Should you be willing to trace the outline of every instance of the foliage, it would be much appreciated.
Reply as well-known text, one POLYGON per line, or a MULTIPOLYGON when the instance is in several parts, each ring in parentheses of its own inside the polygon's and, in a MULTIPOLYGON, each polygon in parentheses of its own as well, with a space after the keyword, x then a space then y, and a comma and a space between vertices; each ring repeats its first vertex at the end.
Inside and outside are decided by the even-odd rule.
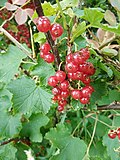
MULTIPOLYGON (((39 49, 41 45, 45 43, 48 39, 44 33, 38 32, 36 25, 36 21, 38 15, 32 2, 25 0, 1 0, 0 3, 1 8, 0 13, 0 52, 0 123, 0 160, 28 160, 32 159, 41 160, 39 159, 48 160, 120 160, 120 145, 118 137, 114 139, 110 139, 108 136, 108 130, 115 130, 120 127, 120 42, 120 0, 104 0, 100 1, 96 0, 81 1, 81 3, 77 0, 67 0, 47 2, 45 1, 42 6, 45 15, 49 18, 52 23, 56 22, 62 25, 64 29, 63 35, 56 40, 53 48, 58 50, 61 61, 59 68, 64 70, 65 60, 70 51, 75 52, 86 47, 90 50, 90 57, 89 61, 93 64, 96 70, 95 74, 91 77, 91 84, 94 88, 94 91, 88 104, 81 104, 80 101, 69 98, 68 103, 64 111, 60 112, 57 109, 57 104, 52 99, 51 87, 47 84, 49 76, 53 76, 58 69, 58 66, 54 62, 50 64, 40 58, 39 49), (26 30, 22 29, 26 27, 30 32, 26 39, 26 30), (7 16, 9 12, 10 17, 7 16), (28 46, 28 40, 30 44, 28 46)), ((72 87, 79 88, 84 84, 75 81, 71 81, 72 87)))

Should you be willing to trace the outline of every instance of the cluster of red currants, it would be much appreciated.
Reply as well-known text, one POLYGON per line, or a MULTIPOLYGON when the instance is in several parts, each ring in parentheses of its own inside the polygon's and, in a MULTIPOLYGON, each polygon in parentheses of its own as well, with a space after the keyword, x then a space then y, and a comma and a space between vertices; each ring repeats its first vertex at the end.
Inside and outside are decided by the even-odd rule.
POLYGON ((108 133, 109 138, 114 139, 115 139, 117 135, 119 140, 120 140, 120 128, 115 129, 117 130, 110 130, 108 133))
MULTIPOLYGON (((42 16, 37 19, 37 23, 36 23, 38 31, 45 33, 49 31, 50 31, 50 33, 53 39, 54 40, 62 35, 63 31, 63 29, 61 25, 57 23, 55 23, 51 25, 51 24, 50 20, 46 17, 44 16, 42 16)), ((40 57, 44 59, 47 63, 51 63, 54 62, 55 56, 54 58, 54 54, 50 52, 51 48, 48 42, 44 43, 40 48, 40 52, 41 50, 40 55, 40 57)))
POLYGON ((49 77, 48 81, 48 85, 54 87, 52 90, 53 96, 54 94, 53 100, 56 102, 58 102, 58 111, 63 111, 65 106, 66 106, 68 98, 71 96, 73 99, 78 100, 83 104, 85 104, 89 103, 92 92, 94 92, 94 88, 90 85, 90 76, 94 74, 95 73, 95 69, 92 63, 88 62, 85 61, 88 60, 90 56, 90 53, 88 49, 86 48, 76 51, 78 52, 68 54, 66 57, 65 72, 60 70, 58 70, 54 76, 49 77), (75 83, 79 81, 81 82, 81 86, 80 89, 76 89, 71 86, 72 82, 75 81, 74 86, 77 84, 75 83))
POLYGON ((10 18, 12 16, 12 12, 7 10, 5 7, 4 9, 0 10, 0 17, 3 21, 10 18))

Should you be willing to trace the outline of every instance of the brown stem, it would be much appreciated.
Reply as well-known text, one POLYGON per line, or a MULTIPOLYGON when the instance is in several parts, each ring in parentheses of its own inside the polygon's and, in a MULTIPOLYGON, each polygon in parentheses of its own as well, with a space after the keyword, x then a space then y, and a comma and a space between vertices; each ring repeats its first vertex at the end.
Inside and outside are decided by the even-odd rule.
MULTIPOLYGON (((49 43, 51 47, 52 51, 55 56, 55 63, 58 69, 60 63, 60 59, 57 47, 54 43, 54 42, 49 31, 45 34, 47 39, 47 40, 49 43)), ((33 2, 35 6, 36 11, 39 17, 42 16, 44 16, 43 9, 42 10, 41 0, 33 0, 33 2)))

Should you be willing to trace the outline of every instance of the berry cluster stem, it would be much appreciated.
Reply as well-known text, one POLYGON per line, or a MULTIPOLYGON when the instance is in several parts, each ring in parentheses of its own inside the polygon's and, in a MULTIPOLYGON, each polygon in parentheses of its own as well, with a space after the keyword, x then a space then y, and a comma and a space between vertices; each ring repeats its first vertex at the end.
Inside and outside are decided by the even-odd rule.
MULTIPOLYGON (((49 43, 51 47, 52 51, 55 56, 55 62, 58 69, 60 62, 60 60, 59 53, 56 45, 55 45, 53 40, 49 31, 45 34, 47 39, 47 40, 49 43)), ((36 11, 39 17, 42 16, 44 16, 44 14, 41 3, 41 0, 33 0, 33 2, 35 6, 36 11)))

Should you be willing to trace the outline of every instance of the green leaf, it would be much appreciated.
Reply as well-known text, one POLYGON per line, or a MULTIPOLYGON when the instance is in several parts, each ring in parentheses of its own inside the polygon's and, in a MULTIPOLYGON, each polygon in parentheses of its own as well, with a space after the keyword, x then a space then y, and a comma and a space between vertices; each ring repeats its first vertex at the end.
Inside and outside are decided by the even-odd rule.
POLYGON ((112 77, 113 76, 113 72, 110 67, 108 67, 103 63, 99 61, 98 60, 98 64, 99 68, 100 68, 105 71, 108 75, 110 77, 112 77))
POLYGON ((12 115, 9 110, 11 106, 11 103, 8 97, 6 96, 2 97, 0 99, 0 123, 1 121, 0 130, 0 138, 10 138, 16 136, 20 131, 22 127, 21 121, 20 121, 21 119, 21 115, 19 114, 12 115))
POLYGON ((29 122, 23 124, 23 128, 21 132, 22 136, 29 137, 32 142, 41 142, 42 140, 42 134, 40 133, 40 129, 41 127, 46 125, 47 124, 49 120, 48 117, 42 114, 38 113, 39 114, 34 114, 29 118, 29 122))
POLYGON ((120 127, 120 116, 114 116, 113 121, 113 126, 118 127, 120 127))
POLYGON ((49 129, 51 130, 45 135, 46 139, 50 140, 55 147, 60 149, 60 150, 58 154, 53 156, 50 160, 74 160, 72 159, 78 160, 82 160, 85 154, 87 148, 86 145, 83 140, 81 140, 78 138, 72 137, 70 134, 68 129, 62 124, 58 124, 56 128, 49 129))
POLYGON ((113 65, 109 65, 112 70, 114 74, 117 78, 118 79, 120 79, 120 72, 117 70, 116 69, 113 65))
POLYGON ((0 0, 0 6, 5 6, 5 3, 8 1, 6 0, 0 0))
POLYGON ((33 113, 38 112, 36 113, 40 112, 47 113, 49 111, 51 104, 51 100, 52 96, 48 91, 41 87, 36 85, 34 81, 26 77, 22 77, 22 78, 15 80, 8 84, 8 88, 13 95, 12 102, 13 100, 13 108, 14 108, 16 112, 28 113, 32 114, 30 113, 35 112, 33 113))
POLYGON ((103 52, 101 53, 110 57, 113 57, 118 55, 118 51, 114 50, 116 49, 107 48, 109 47, 104 47, 101 51, 103 52))
POLYGON ((14 76, 17 72, 18 74, 18 69, 22 59, 26 57, 26 56, 18 47, 11 45, 10 45, 6 53, 2 54, 0 54, 0 81, 3 81, 7 83, 13 78, 14 78, 14 76))
POLYGON ((107 147, 107 152, 108 154, 111 158, 111 160, 119 160, 120 159, 119 152, 115 151, 116 149, 120 147, 119 141, 118 138, 112 139, 109 138, 107 133, 103 138, 103 145, 107 147))
POLYGON ((93 26, 97 26, 96 25, 100 24, 100 23, 102 20, 104 16, 104 14, 99 10, 95 8, 85 8, 84 10, 84 14, 83 18, 89 22, 91 22, 89 23, 93 26))
POLYGON ((108 94, 102 97, 103 98, 99 100, 98 103, 99 106, 106 105, 108 105, 115 101, 119 101, 120 99, 120 92, 117 90, 110 90, 108 94))
POLYGON ((13 143, 11 143, 1 146, 0 147, 0 160, 16 160, 15 155, 17 151, 17 149, 11 144, 13 143))
POLYGON ((46 0, 42 5, 42 6, 44 13, 45 16, 50 16, 55 15, 57 10, 55 10, 57 9, 53 7, 50 2, 46 2, 46 0))
POLYGON ((84 20, 83 22, 77 25, 78 26, 73 26, 74 28, 72 32, 72 35, 70 43, 71 42, 72 42, 83 33, 86 29, 86 24, 84 20))
POLYGON ((32 75, 38 75, 40 78, 43 84, 47 85, 47 81, 49 77, 55 74, 55 71, 52 64, 49 64, 42 59, 40 58, 38 58, 38 64, 37 65, 33 67, 31 74, 32 75))
POLYGON ((112 6, 119 11, 120 11, 120 0, 109 0, 112 6))
POLYGON ((34 42, 37 42, 41 44, 45 42, 46 40, 45 34, 41 32, 37 32, 39 33, 35 33, 33 37, 34 37, 34 42))
POLYGON ((76 46, 77 44, 77 50, 79 50, 86 47, 86 42, 85 38, 84 38, 81 36, 80 36, 76 38, 74 42, 75 44, 76 46))
POLYGON ((84 105, 79 102, 81 101, 72 99, 71 103, 72 107, 74 107, 75 110, 77 110, 84 107, 84 105))

